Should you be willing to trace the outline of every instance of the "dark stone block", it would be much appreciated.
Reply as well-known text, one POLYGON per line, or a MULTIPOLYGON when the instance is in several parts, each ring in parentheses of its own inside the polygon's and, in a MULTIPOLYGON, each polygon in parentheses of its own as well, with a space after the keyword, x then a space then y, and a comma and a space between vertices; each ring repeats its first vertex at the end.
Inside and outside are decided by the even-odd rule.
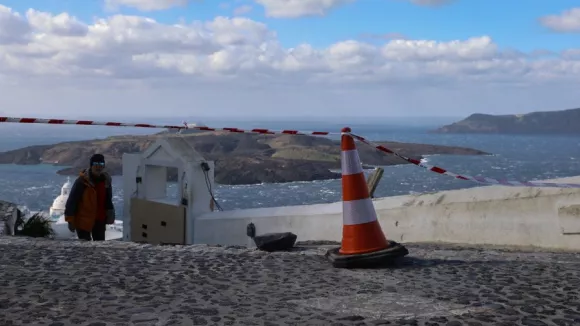
POLYGON ((255 236, 253 239, 258 249, 265 251, 271 252, 278 251, 283 251, 291 249, 294 246, 298 236, 290 232, 286 232, 284 233, 272 233, 255 236))

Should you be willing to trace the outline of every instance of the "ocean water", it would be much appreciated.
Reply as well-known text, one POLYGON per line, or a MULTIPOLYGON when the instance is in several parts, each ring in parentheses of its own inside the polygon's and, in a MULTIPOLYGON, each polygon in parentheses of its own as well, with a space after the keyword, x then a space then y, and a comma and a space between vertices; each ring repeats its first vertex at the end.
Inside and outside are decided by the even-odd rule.
MULTIPOLYGON (((464 135, 437 135, 426 132, 438 126, 428 123, 377 123, 373 124, 357 122, 350 124, 355 133, 370 139, 470 147, 489 152, 492 156, 468 156, 436 155, 427 157, 428 164, 436 165, 457 173, 527 181, 580 175, 580 137, 548 136, 464 135)), ((341 199, 340 180, 232 186, 219 185, 214 189, 216 198, 224 210, 335 202, 341 199)), ((31 210, 48 210, 67 178, 55 173, 61 168, 48 165, 22 166, 12 165, 0 165, 0 199, 17 203, 31 210)), ((144 134, 159 131, 147 129, 73 126, 31 125, 0 124, 0 152, 32 145, 57 143, 63 141, 102 138, 113 135, 128 134, 144 134)), ((384 176, 376 192, 377 197, 390 196, 474 187, 480 185, 436 174, 412 165, 386 167, 384 176)), ((320 130, 339 131, 343 124, 324 122, 249 122, 239 121, 230 122, 210 121, 209 126, 224 127, 288 129, 295 128, 297 123, 305 130, 320 130)), ((114 201, 119 216, 122 216, 122 186, 120 177, 113 177, 114 201)), ((169 187, 175 193, 174 184, 169 187)))

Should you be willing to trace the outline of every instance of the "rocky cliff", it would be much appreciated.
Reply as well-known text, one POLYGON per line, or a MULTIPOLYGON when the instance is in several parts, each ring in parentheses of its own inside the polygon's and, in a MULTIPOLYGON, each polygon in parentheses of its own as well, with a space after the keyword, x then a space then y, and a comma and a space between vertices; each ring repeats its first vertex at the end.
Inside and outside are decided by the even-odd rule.
MULTIPOLYGON (((222 184, 246 184, 321 180, 341 177, 328 169, 340 169, 340 147, 338 142, 320 137, 285 135, 262 135, 204 132, 197 132, 178 136, 183 137, 207 159, 216 161, 215 182, 222 184)), ((160 134, 148 136, 122 136, 96 140, 69 142, 43 146, 33 146, 0 153, 0 164, 37 164, 46 163, 64 166, 60 174, 73 175, 88 164, 89 157, 95 153, 103 153, 107 159, 107 167, 111 174, 119 176, 122 172, 121 160, 123 153, 133 153, 143 151, 159 137, 175 135, 160 134)), ((419 144, 381 142, 386 146, 407 156, 420 159, 421 155, 436 154, 480 155, 489 154, 475 149, 419 144)), ((369 165, 390 165, 407 163, 395 157, 385 155, 366 145, 359 145, 359 152, 363 163, 369 165)))
POLYGON ((528 134, 580 134, 580 108, 560 111, 544 112, 535 112, 527 114, 515 115, 500 115, 474 114, 461 121, 439 128, 433 131, 435 133, 463 133, 528 134))

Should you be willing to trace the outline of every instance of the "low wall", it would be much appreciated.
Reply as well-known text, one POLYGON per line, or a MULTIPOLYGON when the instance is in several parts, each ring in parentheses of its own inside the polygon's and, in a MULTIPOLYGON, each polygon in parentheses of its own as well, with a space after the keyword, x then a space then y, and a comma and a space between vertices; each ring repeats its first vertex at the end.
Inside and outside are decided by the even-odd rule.
POLYGON ((18 216, 18 208, 16 204, 0 200, 0 236, 5 235, 14 235, 16 231, 15 228, 18 216))
MULTIPOLYGON (((382 198, 373 200, 383 230, 389 239, 401 242, 437 242, 526 246, 565 249, 580 249, 580 189, 540 188, 531 188, 496 186, 485 186, 476 188, 447 191, 430 194, 401 196, 382 198)), ((247 223, 255 223, 257 234, 276 232, 292 232, 298 235, 298 240, 325 240, 340 241, 342 229, 342 202, 338 203, 228 211, 205 214, 198 217, 195 222, 195 243, 234 245, 253 245, 253 241, 246 236, 247 223)), ((545 181, 572 183, 580 183, 580 176, 545 181)))

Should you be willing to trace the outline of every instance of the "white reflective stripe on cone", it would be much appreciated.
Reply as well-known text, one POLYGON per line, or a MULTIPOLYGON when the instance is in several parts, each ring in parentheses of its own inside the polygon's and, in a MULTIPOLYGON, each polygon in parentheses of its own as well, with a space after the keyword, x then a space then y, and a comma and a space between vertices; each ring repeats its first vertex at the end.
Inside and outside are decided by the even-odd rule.
POLYGON ((351 175, 361 173, 363 172, 363 169, 359 159, 357 150, 341 151, 341 155, 342 175, 351 175))
POLYGON ((351 225, 362 224, 372 222, 377 220, 377 216, 372 201, 369 197, 365 199, 356 200, 350 201, 343 201, 343 225, 351 225))

